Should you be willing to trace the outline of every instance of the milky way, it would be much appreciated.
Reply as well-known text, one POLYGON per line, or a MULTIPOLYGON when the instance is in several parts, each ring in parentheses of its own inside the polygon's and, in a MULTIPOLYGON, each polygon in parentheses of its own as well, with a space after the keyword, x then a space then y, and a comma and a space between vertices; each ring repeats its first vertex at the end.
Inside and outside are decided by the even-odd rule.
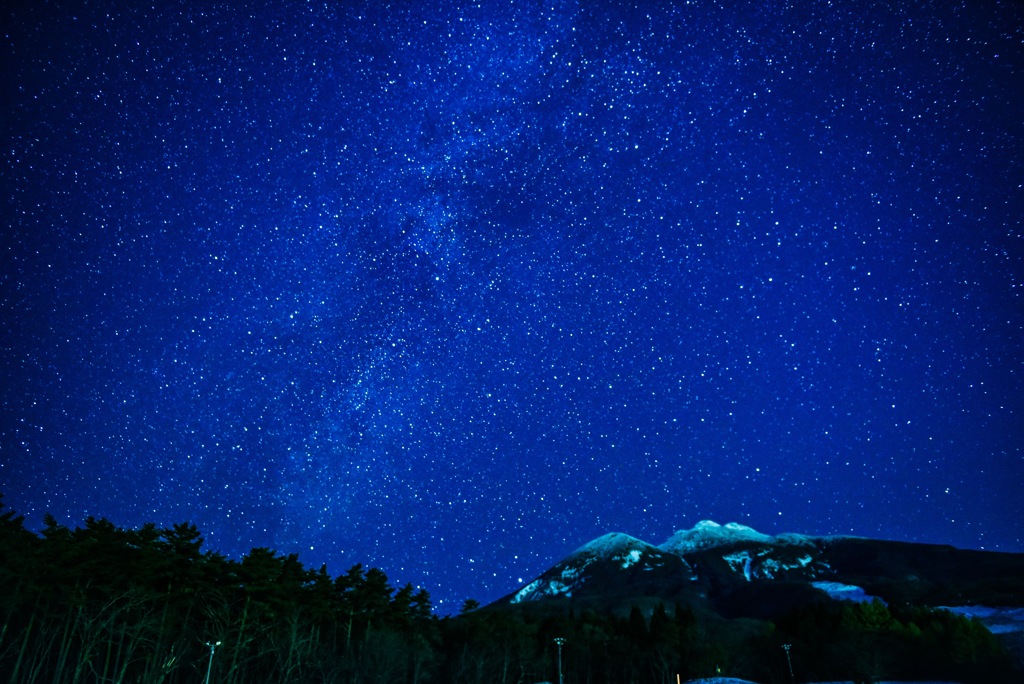
POLYGON ((0 486, 7 504, 37 526, 47 510, 70 526, 93 514, 126 526, 195 522, 211 548, 232 556, 265 545, 337 574, 358 562, 382 568, 394 581, 427 587, 441 611, 501 597, 592 537, 617 530, 658 543, 702 519, 735 520, 769 533, 851 534, 1024 552, 1024 226, 1024 12, 1017 3, 726 2, 556 3, 284 3, 247 9, 236 3, 86 3, 4 9, 3 130, 4 235, 0 279, 0 486))

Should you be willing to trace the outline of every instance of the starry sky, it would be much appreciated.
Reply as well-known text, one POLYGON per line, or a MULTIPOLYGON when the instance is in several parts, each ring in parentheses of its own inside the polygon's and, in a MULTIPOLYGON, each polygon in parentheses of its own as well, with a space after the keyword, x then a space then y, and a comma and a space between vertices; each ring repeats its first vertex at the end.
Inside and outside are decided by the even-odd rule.
POLYGON ((359 562, 428 590, 440 612, 505 595, 596 535, 618 530, 657 544, 704 518, 744 523, 766 533, 850 534, 1024 552, 1024 9, 1016 2, 652 1, 171 2, 16 2, 3 9, 2 130, 3 243, 0 247, 0 492, 37 530, 46 511, 72 527, 91 514, 127 527, 192 521, 204 532, 207 548, 232 557, 264 545, 336 574, 359 562))

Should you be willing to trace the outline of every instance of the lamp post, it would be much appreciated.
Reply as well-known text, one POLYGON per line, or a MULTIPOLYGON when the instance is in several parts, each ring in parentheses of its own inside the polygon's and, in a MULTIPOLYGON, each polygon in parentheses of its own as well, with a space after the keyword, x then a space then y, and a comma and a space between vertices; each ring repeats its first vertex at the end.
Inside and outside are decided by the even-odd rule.
POLYGON ((208 642, 207 641, 205 645, 210 649, 210 653, 206 675, 204 684, 209 684, 210 675, 212 667, 212 662, 216 647, 220 645, 222 641, 218 641, 214 643, 208 642))
POLYGON ((563 684, 562 663, 562 647, 566 642, 565 638, 558 637, 554 639, 554 641, 558 648, 558 676, 559 684, 563 684))
POLYGON ((787 643, 782 645, 782 647, 785 652, 788 666, 791 678, 791 681, 795 682, 795 677, 793 671, 790 655, 791 644, 787 643))

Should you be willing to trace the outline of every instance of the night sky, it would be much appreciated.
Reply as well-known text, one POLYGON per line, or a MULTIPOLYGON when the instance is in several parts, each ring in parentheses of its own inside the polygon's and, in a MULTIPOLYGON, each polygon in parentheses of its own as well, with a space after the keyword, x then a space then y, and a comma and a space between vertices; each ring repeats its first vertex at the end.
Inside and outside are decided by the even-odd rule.
POLYGON ((265 545, 337 575, 358 562, 428 590, 441 613, 505 595, 595 536, 618 530, 657 544, 704 518, 740 522, 767 533, 850 534, 1024 552, 1024 8, 1016 2, 648 2, 418 2, 163 2, 11 3, 3 10, 0 292, 0 492, 35 530, 48 510, 70 527, 92 514, 126 527, 193 522, 211 549, 235 557, 265 545))

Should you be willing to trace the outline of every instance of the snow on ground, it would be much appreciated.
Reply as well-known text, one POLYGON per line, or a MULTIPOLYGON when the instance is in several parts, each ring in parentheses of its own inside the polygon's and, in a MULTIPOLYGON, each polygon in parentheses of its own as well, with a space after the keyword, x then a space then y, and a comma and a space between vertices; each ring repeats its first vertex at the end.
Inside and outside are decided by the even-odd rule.
POLYGON ((858 602, 870 602, 878 598, 874 596, 866 594, 865 590, 859 586, 827 581, 821 581, 819 582, 813 582, 812 586, 824 592, 834 599, 839 600, 846 600, 858 602))
POLYGON ((1024 632, 1024 608, 977 606, 963 606, 949 607, 943 606, 939 608, 970 618, 976 618, 994 634, 1024 632))

